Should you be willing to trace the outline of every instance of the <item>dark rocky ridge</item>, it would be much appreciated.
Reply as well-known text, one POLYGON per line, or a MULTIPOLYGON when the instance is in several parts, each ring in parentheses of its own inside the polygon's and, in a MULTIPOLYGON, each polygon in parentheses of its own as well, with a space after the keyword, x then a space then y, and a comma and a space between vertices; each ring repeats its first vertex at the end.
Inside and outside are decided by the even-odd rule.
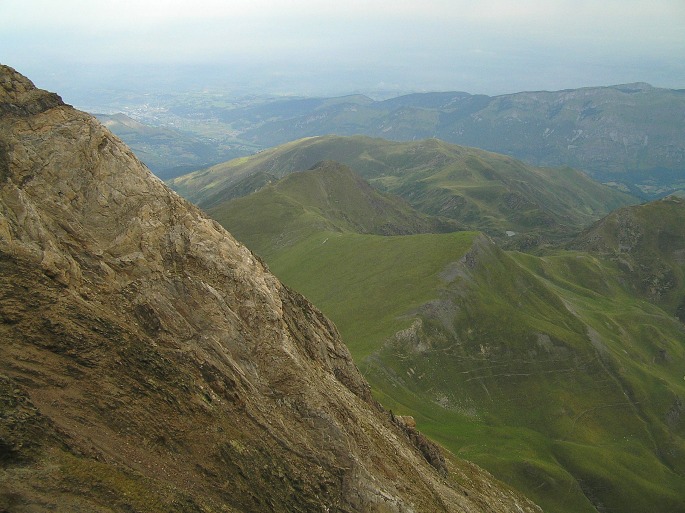
POLYGON ((121 142, 94 119, 63 104, 57 95, 38 90, 11 68, 0 66, 0 415, 0 511, 501 511, 539 511, 535 506, 472 465, 449 458, 444 476, 431 467, 404 431, 375 402, 331 323, 303 297, 282 286, 255 256, 220 227, 155 179, 121 142))

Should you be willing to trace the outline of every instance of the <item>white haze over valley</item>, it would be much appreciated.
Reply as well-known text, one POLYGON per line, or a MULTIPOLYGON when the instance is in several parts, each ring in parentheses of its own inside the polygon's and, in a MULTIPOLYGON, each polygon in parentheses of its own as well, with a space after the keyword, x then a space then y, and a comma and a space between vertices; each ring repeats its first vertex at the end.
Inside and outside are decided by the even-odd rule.
POLYGON ((304 0, 160 1, 1 0, 0 5, 0 61, 29 76, 40 87, 56 91, 78 106, 85 94, 105 90, 170 91, 213 87, 237 94, 337 95, 359 92, 379 97, 410 92, 455 90, 493 95, 528 90, 551 90, 642 81, 660 87, 685 88, 685 0, 515 0, 349 0, 345 2, 304 0))

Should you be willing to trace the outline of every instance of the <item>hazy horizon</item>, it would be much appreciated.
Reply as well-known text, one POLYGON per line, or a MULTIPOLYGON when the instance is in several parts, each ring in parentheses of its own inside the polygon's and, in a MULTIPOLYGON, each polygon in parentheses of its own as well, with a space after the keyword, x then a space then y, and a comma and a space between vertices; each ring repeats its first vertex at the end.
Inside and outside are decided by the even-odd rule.
POLYGON ((156 2, 131 0, 103 3, 68 0, 61 2, 27 0, 0 2, 0 62, 12 66, 42 87, 62 94, 66 100, 78 103, 99 91, 148 91, 159 93, 208 88, 235 94, 290 94, 306 96, 328 96, 357 93, 381 96, 430 91, 460 91, 488 95, 645 82, 657 87, 685 88, 685 2, 675 0, 590 2, 558 0, 485 1, 457 0, 349 2, 343 5, 311 0, 156 2))

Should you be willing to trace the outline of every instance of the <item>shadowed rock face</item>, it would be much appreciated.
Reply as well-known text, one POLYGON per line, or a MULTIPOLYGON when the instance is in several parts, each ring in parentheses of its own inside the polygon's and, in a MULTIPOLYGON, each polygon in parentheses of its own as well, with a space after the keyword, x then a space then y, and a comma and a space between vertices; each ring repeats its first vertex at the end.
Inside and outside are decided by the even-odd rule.
POLYGON ((428 464, 410 438, 374 400, 333 325, 304 298, 283 286, 247 248, 152 176, 117 138, 91 117, 63 104, 58 96, 37 89, 25 78, 5 66, 0 67, 0 490, 1 511, 415 511, 537 511, 536 507, 471 465, 450 458, 442 474, 428 464))

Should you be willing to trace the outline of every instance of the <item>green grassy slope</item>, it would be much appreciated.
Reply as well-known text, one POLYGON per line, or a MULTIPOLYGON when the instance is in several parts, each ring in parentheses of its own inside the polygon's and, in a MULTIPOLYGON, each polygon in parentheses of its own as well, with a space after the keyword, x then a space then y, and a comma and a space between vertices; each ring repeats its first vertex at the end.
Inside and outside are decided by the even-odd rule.
POLYGON ((470 254, 473 265, 437 294, 439 308, 421 310, 414 325, 361 364, 387 406, 402 412, 415 411, 421 428, 456 453, 473 460, 524 491, 550 511, 684 511, 685 486, 683 402, 683 366, 685 362, 685 331, 678 321, 655 306, 629 294, 620 283, 620 272, 611 264, 581 253, 563 253, 542 258, 521 254, 507 254, 487 245, 470 254))
MULTIPOLYGON (((212 216, 267 260, 270 266, 286 284, 299 285, 305 282, 309 283, 308 294, 328 311, 336 311, 343 330, 351 335, 350 340, 382 342, 407 323, 396 319, 409 315, 411 309, 428 300, 441 279, 434 271, 461 257, 477 235, 473 232, 439 233, 456 231, 455 223, 417 212, 401 199, 378 191, 345 166, 334 162, 323 161, 310 170, 291 174, 249 196, 222 203, 209 211, 212 216), (323 276, 329 277, 322 281, 308 278, 323 276)), ((374 345, 360 342, 356 344, 357 354, 366 354, 376 349, 374 345)))
POLYGON ((411 325, 415 311, 432 299, 436 289, 443 281, 440 270, 461 258, 471 245, 477 232, 459 232, 444 234, 423 234, 399 236, 383 236, 333 232, 317 232, 291 248, 279 252, 267 260, 274 273, 287 284, 303 292, 334 320, 356 358, 361 360, 381 347, 386 340, 399 330, 407 328, 411 325))
POLYGON ((534 168, 512 158, 475 149, 456 146, 433 139, 401 143, 363 137, 341 137, 330 136, 305 139, 264 151, 254 156, 235 160, 173 180, 169 183, 185 197, 205 208, 215 207, 233 196, 229 192, 235 184, 256 173, 267 173, 277 177, 309 168, 319 161, 328 159, 344 163, 371 183, 376 189, 399 195, 421 212, 451 218, 467 228, 483 231, 494 237, 505 238, 505 231, 516 232, 516 236, 510 240, 521 246, 534 242, 541 237, 552 239, 574 233, 616 208, 634 202, 631 198, 601 185, 584 175, 569 168, 557 169, 534 168))
POLYGON ((314 233, 323 232, 348 232, 364 234, 397 235, 456 231, 460 227, 453 221, 419 213, 398 197, 378 192, 346 166, 330 161, 322 161, 309 170, 291 174, 249 196, 222 203, 209 210, 210 214, 222 224, 232 227, 234 235, 240 239, 249 240, 253 248, 267 257, 279 252, 282 248, 292 246, 314 233))
POLYGON ((685 222, 685 199, 672 196, 661 200, 634 207, 620 209, 612 213, 583 232, 571 243, 571 247, 597 253, 617 263, 625 272, 626 279, 637 293, 664 307, 668 311, 677 315, 681 320, 685 321, 685 222))
POLYGON ((399 413, 416 415, 421 429, 458 454, 479 463, 499 477, 510 482, 551 511, 645 511, 653 507, 662 511, 681 511, 685 494, 683 424, 683 326, 658 308, 623 292, 611 266, 591 257, 573 253, 544 258, 505 254, 471 233, 384 238, 350 234, 321 233, 269 260, 275 273, 312 299, 334 320, 381 401, 399 413))
MULTIPOLYGON (((374 197, 348 170, 329 163, 316 170, 295 174, 248 197, 229 202, 212 211, 220 222, 266 259, 272 270, 287 284, 304 293, 335 322, 380 401, 397 413, 415 415, 420 429, 457 454, 475 461, 528 495, 549 511, 685 511, 685 404, 685 345, 685 329, 673 316, 633 292, 621 267, 612 261, 580 251, 562 251, 542 257, 500 250, 487 238, 474 232, 432 233, 389 237, 357 232, 374 197)), ((408 226, 389 209, 380 211, 377 226, 408 226)))

